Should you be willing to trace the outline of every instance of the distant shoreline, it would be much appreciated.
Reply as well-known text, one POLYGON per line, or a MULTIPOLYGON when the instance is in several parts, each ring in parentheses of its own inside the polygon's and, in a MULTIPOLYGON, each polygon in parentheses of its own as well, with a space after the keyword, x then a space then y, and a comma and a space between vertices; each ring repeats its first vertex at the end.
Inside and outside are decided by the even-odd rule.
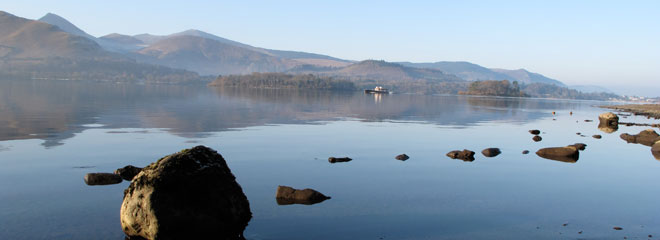
POLYGON ((642 115, 652 117, 658 119, 660 119, 660 104, 628 104, 624 105, 617 105, 599 106, 602 108, 614 109, 616 110, 628 112, 632 113, 636 115, 642 115))

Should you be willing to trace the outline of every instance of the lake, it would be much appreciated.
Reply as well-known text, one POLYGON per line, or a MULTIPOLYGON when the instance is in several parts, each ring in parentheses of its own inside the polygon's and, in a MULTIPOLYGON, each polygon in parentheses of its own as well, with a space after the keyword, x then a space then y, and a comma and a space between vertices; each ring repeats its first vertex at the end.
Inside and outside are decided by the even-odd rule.
MULTIPOLYGON (((0 81, 0 239, 124 239, 118 216, 124 191, 130 182, 104 186, 87 186, 82 178, 88 172, 110 172, 129 164, 142 167, 166 155, 198 145, 207 145, 223 155, 249 200, 253 216, 244 234, 249 239, 623 239, 647 239, 649 235, 660 236, 660 162, 651 155, 649 146, 628 144, 618 137, 622 133, 636 134, 647 127, 622 127, 612 134, 598 130, 598 114, 609 111, 594 106, 612 103, 585 101, 454 96, 393 95, 369 95, 359 92, 326 92, 287 90, 219 89, 200 86, 144 85, 59 81, 0 81), (275 192, 278 185, 315 189, 333 198, 315 205, 277 205, 275 192), (538 148, 562 146, 581 142, 588 145, 575 163, 548 160, 533 154, 538 148), (467 149, 477 152, 476 161, 468 162, 447 158, 447 151, 467 149), (487 147, 499 147, 503 154, 487 159, 479 152, 487 147), (533 142, 529 129, 541 129, 543 141, 533 142), (330 164, 327 159, 333 157, 353 157, 351 162, 330 164), (394 160, 395 156, 404 153, 411 157, 406 161, 394 160), (591 138, 595 134, 603 135, 602 139, 591 138)), ((643 117, 630 116, 620 120, 628 122, 654 122, 643 117)))

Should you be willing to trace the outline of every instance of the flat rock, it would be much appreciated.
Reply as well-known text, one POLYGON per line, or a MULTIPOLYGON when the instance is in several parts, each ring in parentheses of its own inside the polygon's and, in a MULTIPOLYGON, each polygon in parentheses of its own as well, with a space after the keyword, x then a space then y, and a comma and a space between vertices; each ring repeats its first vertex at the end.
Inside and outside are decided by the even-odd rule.
POLYGON ((537 135, 538 136, 535 136, 531 139, 535 142, 537 142, 542 141, 542 137, 537 135))
POLYGON ((655 142, 660 141, 660 135, 657 133, 652 129, 648 129, 640 132, 639 134, 633 135, 626 133, 621 134, 620 137, 622 139, 629 143, 641 144, 644 145, 648 146, 652 146, 655 142))
POLYGON ((475 154, 475 152, 465 149, 463 151, 457 150, 451 151, 445 155, 453 159, 459 159, 465 161, 471 162, 475 160, 474 156, 475 154))
POLYGON ((501 152, 499 148, 487 148, 481 151, 482 154, 487 157, 494 157, 500 154, 501 152))
POLYGON ((301 190, 286 186, 278 186, 276 193, 276 200, 279 205, 302 204, 309 205, 319 203, 331 198, 315 190, 307 188, 301 190))
POLYGON ((539 135, 541 133, 540 130, 533 129, 535 130, 529 130, 529 134, 530 133, 534 135, 539 135))
POLYGON ((113 173, 88 173, 84 176, 84 180, 87 185, 104 185, 117 184, 122 182, 122 178, 118 175, 113 173))
POLYGON ((399 154, 401 155, 398 155, 394 158, 397 160, 399 160, 404 161, 409 159, 409 156, 405 154, 399 154))
POLYGON ((126 166, 118 169, 114 171, 114 173, 120 175, 122 179, 129 181, 131 181, 141 170, 142 172, 142 168, 136 167, 132 165, 128 165, 126 166))
POLYGON ((222 156, 212 149, 204 146, 198 146, 191 149, 186 149, 180 152, 166 156, 144 168, 133 180, 125 191, 120 213, 120 218, 122 229, 129 238, 160 239, 243 239, 243 232, 252 216, 247 198, 222 156))
POLYGON ((535 153, 539 156, 543 158, 560 161, 565 162, 569 162, 573 163, 577 161, 579 157, 579 153, 578 149, 574 146, 568 146, 564 147, 556 147, 544 148, 540 149, 535 153))
POLYGON ((330 163, 347 162, 351 161, 352 159, 348 157, 329 157, 328 160, 330 163))

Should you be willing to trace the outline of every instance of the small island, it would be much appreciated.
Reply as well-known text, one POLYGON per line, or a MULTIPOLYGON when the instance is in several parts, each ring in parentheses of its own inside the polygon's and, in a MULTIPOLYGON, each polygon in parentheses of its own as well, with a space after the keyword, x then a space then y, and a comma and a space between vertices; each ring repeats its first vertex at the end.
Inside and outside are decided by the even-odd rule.
POLYGON ((458 93, 461 95, 468 95, 491 96, 516 97, 530 97, 521 90, 517 80, 512 83, 507 80, 496 81, 492 80, 490 81, 476 81, 469 84, 468 91, 459 91, 458 93))

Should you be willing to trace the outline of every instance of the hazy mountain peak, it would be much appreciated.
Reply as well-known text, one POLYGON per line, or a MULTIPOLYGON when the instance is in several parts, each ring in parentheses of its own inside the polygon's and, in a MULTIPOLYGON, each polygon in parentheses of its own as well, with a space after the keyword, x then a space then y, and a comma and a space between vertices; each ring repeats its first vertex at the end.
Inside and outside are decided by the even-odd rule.
POLYGON ((43 22, 18 17, 4 12, 0 14, 0 45, 4 49, 0 54, 4 58, 29 58, 62 57, 79 57, 102 56, 103 52, 99 45, 90 39, 65 32, 59 27, 43 22))
POLYGON ((125 35, 116 33, 113 33, 106 35, 99 38, 100 39, 104 39, 108 41, 111 41, 116 42, 121 44, 125 44, 138 45, 144 44, 144 42, 132 36, 125 35))
POLYGON ((60 16, 53 13, 47 13, 46 15, 39 19, 38 20, 38 21, 47 23, 58 27, 64 31, 78 36, 86 37, 90 39, 96 39, 95 37, 85 32, 64 18, 60 16))
POLYGON ((545 76, 540 74, 531 72, 523 68, 512 70, 492 68, 493 71, 504 74, 512 78, 508 80, 518 81, 524 83, 537 83, 535 82, 542 83, 551 84, 561 86, 566 86, 562 82, 545 76))

